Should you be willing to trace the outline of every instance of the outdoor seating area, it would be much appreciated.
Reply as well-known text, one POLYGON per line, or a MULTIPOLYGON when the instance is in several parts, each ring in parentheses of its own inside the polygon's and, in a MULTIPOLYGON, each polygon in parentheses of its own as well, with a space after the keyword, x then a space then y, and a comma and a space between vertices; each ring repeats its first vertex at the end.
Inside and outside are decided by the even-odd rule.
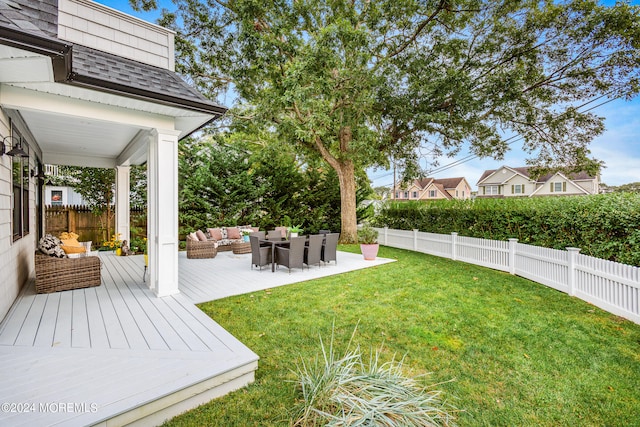
POLYGON ((274 272, 280 266, 287 267, 289 274, 293 268, 303 269, 306 264, 308 269, 311 265, 320 265, 332 261, 338 262, 336 256, 339 233, 332 233, 328 230, 324 230, 325 234, 289 237, 280 230, 276 229, 265 232, 255 232, 250 235, 250 243, 245 251, 233 253, 252 253, 251 268, 256 267, 261 270, 265 266, 271 263, 271 271, 274 272))
POLYGON ((187 259, 202 259, 215 258, 218 253, 229 251, 236 255, 251 254, 251 270, 255 267, 260 270, 266 266, 271 265, 271 271, 275 272, 279 266, 287 267, 289 273, 294 269, 315 266, 319 267, 332 261, 337 265, 337 246, 340 234, 332 233, 328 230, 322 230, 317 234, 304 236, 296 236, 285 227, 281 226, 271 230, 266 231, 248 225, 235 227, 209 228, 206 233, 200 230, 187 235, 186 240, 187 259))

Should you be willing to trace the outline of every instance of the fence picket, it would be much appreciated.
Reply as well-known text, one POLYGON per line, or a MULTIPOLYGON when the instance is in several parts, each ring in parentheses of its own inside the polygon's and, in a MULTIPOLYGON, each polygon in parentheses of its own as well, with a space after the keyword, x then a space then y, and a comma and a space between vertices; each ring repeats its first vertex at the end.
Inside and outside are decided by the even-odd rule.
POLYGON ((579 249, 570 247, 565 250, 545 248, 519 243, 514 239, 508 242, 459 236, 456 232, 450 235, 390 229, 384 228, 387 246, 410 249, 436 256, 448 258, 512 273, 569 294, 573 295, 612 313, 626 318, 640 324, 640 268, 597 258, 578 253, 579 249))

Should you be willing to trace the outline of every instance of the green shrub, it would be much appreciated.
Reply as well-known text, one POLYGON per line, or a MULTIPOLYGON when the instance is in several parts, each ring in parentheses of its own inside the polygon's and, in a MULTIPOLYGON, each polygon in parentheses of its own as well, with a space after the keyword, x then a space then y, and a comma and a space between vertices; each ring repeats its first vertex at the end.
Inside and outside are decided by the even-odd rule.
POLYGON ((387 204, 375 219, 375 225, 405 230, 416 229, 421 231, 445 234, 456 232, 463 236, 500 240, 516 238, 522 243, 557 249, 576 247, 581 248, 581 253, 596 257, 633 265, 640 265, 640 194, 628 193, 572 197, 554 197, 503 199, 477 199, 473 201, 452 201, 393 203, 387 204))

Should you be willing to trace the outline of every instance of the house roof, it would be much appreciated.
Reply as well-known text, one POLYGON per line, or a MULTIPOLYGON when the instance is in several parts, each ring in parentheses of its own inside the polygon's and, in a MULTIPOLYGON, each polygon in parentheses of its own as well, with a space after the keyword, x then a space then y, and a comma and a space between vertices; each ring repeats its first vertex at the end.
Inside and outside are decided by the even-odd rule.
POLYGON ((435 182, 442 185, 445 189, 454 188, 458 186, 465 178, 463 177, 454 177, 456 178, 451 178, 435 179, 434 182, 435 182))
POLYGON ((436 184, 440 188, 445 189, 454 188, 458 186, 461 181, 466 179, 463 177, 448 178, 438 179, 430 178, 426 177, 428 178, 415 179, 412 185, 418 186, 420 189, 424 189, 432 183, 436 184))
POLYGON ((527 167, 513 167, 503 166, 502 168, 491 170, 485 170, 485 171, 482 175, 478 181, 478 185, 479 184, 486 179, 496 172, 503 168, 509 169, 515 173, 520 174, 526 177, 526 178, 530 178, 529 168, 527 167))
POLYGON ((57 0, 0 0, 0 43, 48 55, 53 59, 54 75, 57 82, 155 102, 219 116, 226 112, 226 108, 207 99, 181 79, 175 72, 121 57, 77 44, 73 45, 57 38, 57 0))

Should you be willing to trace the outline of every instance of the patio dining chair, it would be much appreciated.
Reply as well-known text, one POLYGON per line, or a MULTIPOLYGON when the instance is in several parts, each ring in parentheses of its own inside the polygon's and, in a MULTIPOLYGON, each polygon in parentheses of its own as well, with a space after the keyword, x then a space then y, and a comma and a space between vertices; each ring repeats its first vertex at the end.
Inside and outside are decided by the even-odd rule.
POLYGON ((281 265, 288 267, 290 273, 292 268, 303 268, 304 262, 304 253, 306 237, 304 236, 290 238, 290 244, 288 248, 279 246, 276 247, 276 262, 278 266, 281 265))
POLYGON ((267 230, 266 239, 269 240, 282 240, 283 237, 281 231, 279 230, 269 230, 268 232, 267 230))
POLYGON ((305 247, 304 256, 304 262, 308 267, 313 264, 314 265, 316 264, 320 266, 321 259, 321 255, 324 236, 320 234, 316 235, 310 235, 309 238, 308 243, 305 247))
POLYGON ((260 239, 264 240, 266 237, 266 232, 264 231, 255 231, 250 234, 250 236, 256 236, 260 239))
POLYGON ((255 266, 261 270, 262 267, 271 263, 272 260, 271 247, 261 246, 259 237, 255 235, 249 235, 250 240, 252 257, 251 266, 251 270, 255 266))
POLYGON ((327 262, 334 261, 337 265, 337 245, 340 233, 328 233, 325 238, 325 242, 322 248, 321 259, 325 263, 329 263, 327 262))

